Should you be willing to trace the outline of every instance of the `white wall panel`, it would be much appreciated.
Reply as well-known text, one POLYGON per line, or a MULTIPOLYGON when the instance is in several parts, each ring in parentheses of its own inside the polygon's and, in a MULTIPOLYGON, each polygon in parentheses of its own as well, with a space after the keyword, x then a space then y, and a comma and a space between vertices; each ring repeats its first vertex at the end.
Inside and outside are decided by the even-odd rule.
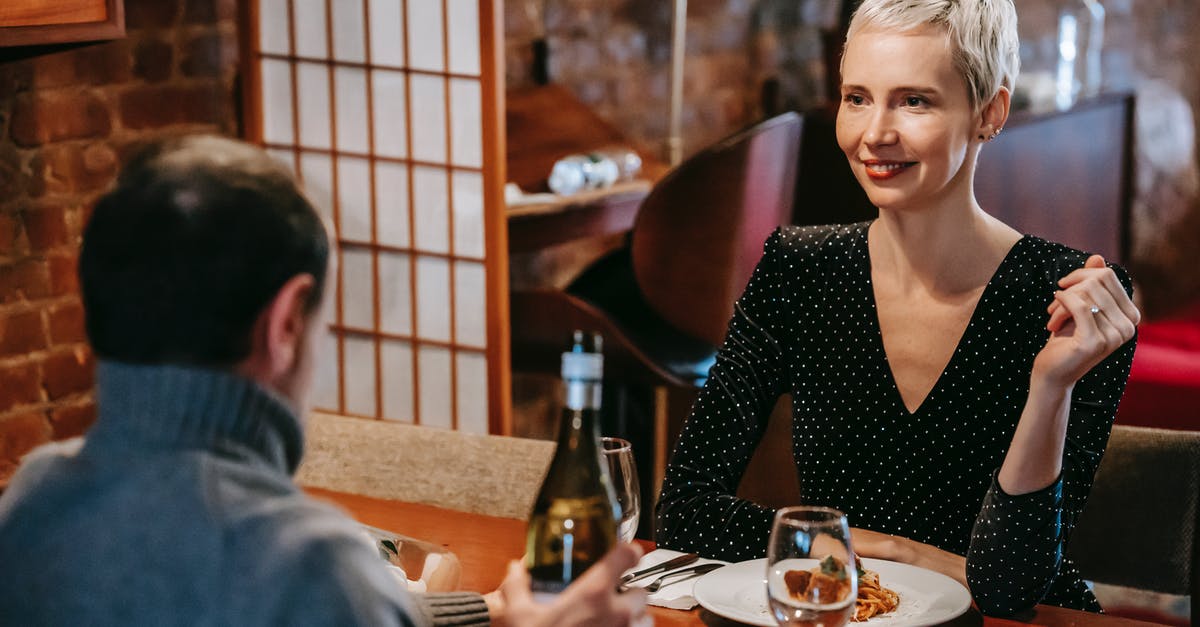
POLYGON ((383 339, 381 347, 383 406, 383 418, 408 423, 414 422, 413 357, 411 343, 383 339))
POLYGON ((335 102, 337 121, 337 148, 342 151, 364 154, 369 153, 368 132, 367 81, 366 70, 354 67, 337 67, 334 72, 335 102))
POLYGON ((370 0, 369 24, 371 39, 371 60, 373 64, 399 67, 406 63, 403 44, 404 18, 400 0, 370 0))
POLYGON ((374 274, 372 268, 372 253, 368 250, 346 247, 341 251, 341 274, 343 282, 342 301, 343 320, 345 325, 361 329, 372 329, 374 325, 374 300, 373 296, 374 274))
POLYGON ((487 343, 487 327, 486 274, 484 264, 467 261, 456 261, 454 265, 455 279, 455 338, 458 343, 467 346, 485 348, 487 343))
POLYGON ((445 348, 429 346, 419 346, 418 351, 419 377, 419 421, 423 425, 445 428, 451 428, 453 411, 451 400, 451 352, 445 348))
POLYGON ((259 22, 259 44, 262 52, 276 54, 289 54, 289 44, 290 40, 288 14, 289 0, 259 0, 259 11, 261 18, 259 22))
POLYGON ((338 162, 337 175, 338 185, 340 232, 342 238, 363 242, 369 242, 371 238, 371 202, 370 163, 365 159, 350 157, 339 157, 338 162))
POLYGON ((380 330, 388 334, 408 336, 412 335, 411 256, 403 253, 380 252, 379 256, 380 308, 380 330))
POLYGON ((374 136, 376 154, 387 157, 402 158, 407 156, 407 123, 405 74, 401 72, 384 70, 373 70, 372 75, 374 136))
POLYGON ((303 146, 325 149, 331 148, 330 136, 331 132, 329 79, 327 65, 312 63, 299 63, 297 68, 298 100, 300 131, 300 142, 303 146))
POLYGON ((488 372, 486 356, 479 353, 463 351, 456 353, 458 414, 458 430, 473 433, 488 434, 488 372))
POLYGON ((475 76, 480 75, 480 36, 478 9, 478 0, 448 0, 447 4, 449 19, 449 50, 449 72, 459 74, 467 74, 475 76))
POLYGON ((263 124, 263 140, 268 143, 289 144, 294 143, 293 122, 291 65, 286 61, 270 59, 264 59, 260 66, 262 85, 261 92, 264 111, 262 116, 263 124))
POLYGON ((344 337, 345 362, 346 406, 348 412, 362 415, 373 416, 377 414, 374 343, 371 339, 355 336, 344 337))
POLYGON ((414 206, 414 248, 425 251, 444 253, 449 252, 449 206, 447 172, 442 168, 422 166, 415 166, 413 170, 414 206))
POLYGON ((379 243, 397 247, 410 247, 408 167, 402 164, 380 161, 375 163, 375 204, 377 236, 379 243))
POLYGON ((445 78, 415 74, 410 77, 411 100, 412 154, 414 159, 423 161, 441 163, 447 159, 446 135, 447 118, 445 95, 445 78))
POLYGON ((418 256, 416 260, 417 266, 417 297, 419 305, 417 309, 417 334, 419 338, 447 342, 450 338, 452 320, 450 302, 450 272, 448 261, 442 258, 418 256))
POLYGON ((332 160, 328 155, 316 153, 302 153, 300 164, 300 174, 306 195, 329 224, 335 224, 333 218, 333 200, 332 193, 333 187, 332 160))
POLYGON ((454 164, 470 167, 482 168, 482 131, 481 90, 479 81, 467 79, 450 79, 450 90, 452 159, 454 164))
POLYGON ((333 18, 334 56, 338 60, 362 63, 366 61, 366 50, 364 34, 365 26, 362 1, 357 0, 330 0, 333 4, 332 14, 333 18))
POLYGON ((408 13, 408 58, 409 66, 414 69, 432 71, 443 71, 444 67, 442 2, 435 0, 410 0, 406 1, 408 13))
POLYGON ((295 52, 298 56, 324 58, 328 56, 326 17, 326 0, 291 0, 294 12, 294 26, 296 35, 295 52))

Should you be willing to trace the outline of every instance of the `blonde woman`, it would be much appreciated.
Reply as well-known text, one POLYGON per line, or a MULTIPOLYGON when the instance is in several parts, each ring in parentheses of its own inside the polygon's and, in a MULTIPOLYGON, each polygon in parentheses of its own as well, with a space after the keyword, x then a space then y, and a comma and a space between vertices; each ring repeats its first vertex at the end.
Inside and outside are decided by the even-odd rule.
POLYGON ((1011 0, 864 0, 852 18, 843 55, 837 138, 858 180, 880 212, 877 220, 853 225, 781 228, 768 239, 763 257, 736 308, 722 349, 676 447, 658 505, 659 543, 732 561, 763 556, 773 511, 733 496, 748 460, 762 437, 769 412, 780 394, 792 394, 794 459, 805 503, 837 507, 848 514, 857 553, 924 566, 964 582, 985 614, 1011 614, 1043 602, 1098 612, 1099 606, 1064 553, 1072 526, 1084 505, 1129 371, 1139 313, 1130 299, 1130 277, 1101 258, 1018 232, 987 214, 973 196, 976 158, 1004 126, 1018 69, 1016 15, 1011 0))

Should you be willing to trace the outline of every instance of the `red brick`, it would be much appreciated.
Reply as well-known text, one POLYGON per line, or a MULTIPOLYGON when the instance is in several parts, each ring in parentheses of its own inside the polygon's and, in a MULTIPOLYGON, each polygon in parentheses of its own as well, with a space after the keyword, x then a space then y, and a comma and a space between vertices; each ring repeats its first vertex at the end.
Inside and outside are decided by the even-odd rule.
POLYGON ((128 82, 132 75, 132 45, 128 39, 117 39, 77 50, 75 58, 76 64, 76 73, 81 83, 96 85, 112 85, 128 82))
POLYGON ((116 174, 117 164, 116 156, 112 149, 100 141, 85 147, 74 143, 45 146, 31 162, 30 168, 34 176, 42 185, 30 190, 30 196, 38 197, 46 193, 65 194, 93 192, 107 187, 116 174))
POLYGON ((23 180, 20 155, 14 146, 4 141, 0 146, 0 201, 8 200, 16 196, 22 186, 23 180))
POLYGON ((0 460, 17 462, 20 457, 34 448, 51 440, 53 431, 44 411, 32 411, 0 418, 0 460))
POLYGON ((0 266, 0 304, 9 303, 25 299, 36 299, 50 295, 50 276, 48 266, 44 261, 37 259, 28 259, 17 263, 5 266, 0 266))
POLYGON ((38 403, 44 401, 41 384, 38 364, 32 361, 23 362, 0 368, 0 413, 6 412, 14 407, 38 403))
POLYGON ((145 39, 138 44, 134 52, 134 64, 133 71, 136 76, 152 83, 164 81, 171 76, 174 59, 174 50, 171 44, 158 39, 145 39))
POLYGON ((40 310, 33 310, 4 315, 0 314, 0 357, 27 353, 46 348, 48 344, 40 310))
POLYGON ((111 131, 111 121, 107 107, 100 97, 92 93, 79 91, 59 93, 21 93, 15 99, 10 128, 10 136, 18 146, 31 147, 50 142, 72 139, 100 137, 107 136, 111 131))
MULTIPOLYGON (((16 243, 21 229, 22 222, 19 215, 14 212, 4 212, 0 214, 0 257, 12 255, 17 249, 16 243)), ((8 267, 0 268, 0 272, 6 272, 8 267)))
POLYGON ((42 364, 43 384, 49 400, 57 400, 67 395, 90 390, 94 382, 94 360, 87 349, 81 347, 73 350, 58 352, 47 357, 42 364))
POLYGON ((61 207, 48 207, 46 208, 26 210, 22 215, 30 246, 33 251, 42 251, 65 244, 69 241, 65 212, 61 207))
POLYGON ((184 47, 180 68, 185 76, 220 77, 237 66, 237 43, 231 34, 225 34, 217 32, 210 32, 195 37, 188 41, 184 47))
POLYGON ((75 52, 70 50, 55 53, 36 56, 30 60, 32 85, 35 88, 42 89, 60 87, 76 84, 76 71, 75 52))
POLYGON ((179 0, 126 0, 125 7, 126 26, 131 29, 148 28, 164 28, 174 24, 179 15, 180 4, 179 0))
POLYGON ((33 67, 31 63, 9 62, 0 64, 0 94, 13 94, 27 90, 31 86, 33 74, 33 67))
POLYGON ((229 107, 232 103, 232 94, 218 83, 213 82, 208 84, 181 86, 175 85, 149 85, 130 89, 120 96, 120 112, 122 123, 128 129, 146 129, 157 128, 178 124, 210 124, 223 122, 229 114, 229 107))
POLYGON ((58 305, 51 309, 48 316, 49 328, 49 340, 52 345, 85 342, 86 338, 84 311, 80 302, 73 301, 58 305))
POLYGON ((50 411, 50 415, 54 439, 64 439, 81 435, 95 422, 96 414, 96 406, 94 402, 88 401, 78 405, 56 407, 50 411))
POLYGON ((235 21, 238 17, 238 0, 215 0, 217 15, 219 20, 224 21, 235 21))
POLYGON ((184 12, 183 21, 187 24, 215 24, 218 19, 218 9, 216 0, 184 0, 184 12))
POLYGON ((50 277, 50 287, 52 295, 60 295, 79 292, 78 274, 77 270, 78 260, 76 254, 62 254, 49 257, 48 262, 50 277))

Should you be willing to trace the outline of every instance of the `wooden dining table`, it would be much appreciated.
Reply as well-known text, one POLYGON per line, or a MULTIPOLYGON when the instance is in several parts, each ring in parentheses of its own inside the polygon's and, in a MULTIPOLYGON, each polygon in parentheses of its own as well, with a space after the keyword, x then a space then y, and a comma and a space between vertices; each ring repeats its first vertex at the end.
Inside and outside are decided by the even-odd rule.
MULTIPOLYGON (((508 563, 523 554, 526 523, 521 520, 450 510, 427 505, 380 499, 313 488, 307 491, 314 497, 337 504, 361 523, 423 540, 443 547, 456 555, 461 562, 462 572, 459 589, 480 592, 495 590, 503 579, 508 563)), ((1040 604, 1026 615, 1011 619, 986 617, 973 608, 953 621, 943 624, 955 627, 1016 627, 1030 625, 1049 627, 1147 627, 1155 624, 1125 618, 1095 614, 1040 604)), ((684 611, 650 606, 649 612, 658 627, 730 627, 742 624, 725 619, 702 608, 684 611)))

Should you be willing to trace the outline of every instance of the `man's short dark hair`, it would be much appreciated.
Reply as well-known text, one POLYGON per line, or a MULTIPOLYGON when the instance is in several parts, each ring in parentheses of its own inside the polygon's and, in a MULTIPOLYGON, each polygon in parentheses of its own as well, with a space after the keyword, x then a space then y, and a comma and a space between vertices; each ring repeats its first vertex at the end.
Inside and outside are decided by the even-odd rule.
POLYGON ((175 363, 208 366, 232 366, 249 355, 251 330, 260 312, 289 279, 304 272, 313 276, 316 284, 307 304, 310 312, 321 303, 330 245, 320 216, 299 190, 290 172, 260 149, 238 141, 209 136, 166 139, 138 153, 123 170, 113 189, 99 200, 84 233, 79 267, 87 332, 95 353, 101 358, 132 363, 175 363))

